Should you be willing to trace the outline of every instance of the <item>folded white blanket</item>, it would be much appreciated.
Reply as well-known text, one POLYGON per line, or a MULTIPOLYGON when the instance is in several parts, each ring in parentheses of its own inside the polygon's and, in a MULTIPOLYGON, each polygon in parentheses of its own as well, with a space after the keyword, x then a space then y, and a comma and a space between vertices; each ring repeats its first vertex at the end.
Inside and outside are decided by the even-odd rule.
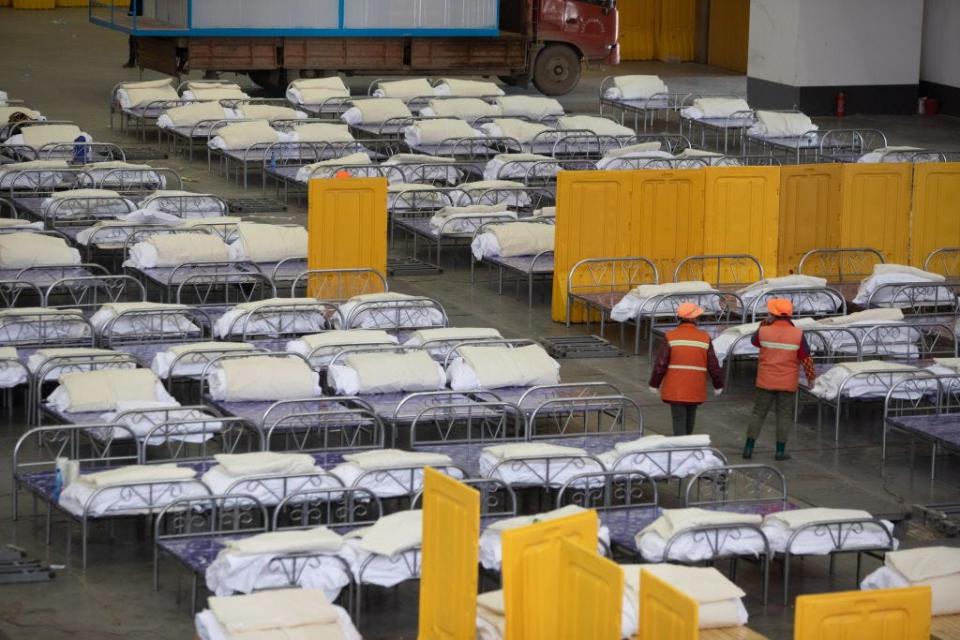
POLYGON ((370 527, 347 535, 351 538, 359 538, 359 547, 367 552, 387 557, 392 557, 403 551, 418 547, 422 544, 422 528, 423 512, 419 510, 405 510, 382 517, 370 527))
POLYGON ((243 222, 237 226, 237 241, 232 244, 231 248, 232 258, 238 260, 247 260, 258 263, 277 262, 289 258, 307 258, 308 234, 306 228, 299 226, 288 226, 243 222))
MULTIPOLYGON (((46 145, 74 143, 81 138, 88 142, 91 138, 85 133, 76 125, 44 125, 24 127, 20 130, 21 143, 37 150, 46 145)), ((16 135, 7 140, 7 144, 13 144, 16 135)))
POLYGON ((428 103, 428 107, 421 110, 421 115, 427 117, 456 118, 468 122, 484 117, 496 117, 501 115, 501 110, 497 105, 491 104, 477 98, 453 98, 455 99, 432 100, 428 103))
POLYGON ((555 116, 562 116, 565 112, 562 105, 555 99, 551 98, 531 96, 506 96, 497 98, 496 103, 501 109, 506 118, 527 118, 536 121, 555 116))
POLYGON ((298 142, 327 143, 350 143, 355 141, 354 137, 350 132, 346 125, 323 123, 310 123, 296 126, 294 130, 297 136, 298 142))
POLYGON ((317 397, 321 395, 319 384, 319 374, 315 372, 301 359, 292 357, 278 358, 263 356, 253 356, 242 358, 224 360, 208 376, 211 396, 216 400, 239 402, 274 401, 317 397), (264 371, 269 371, 269 375, 264 375, 264 371))
MULTIPOLYGON (((210 597, 209 608, 229 636, 229 640, 245 640, 251 632, 273 630, 294 630, 300 627, 336 624, 338 617, 336 611, 327 601, 322 591, 309 589, 284 589, 262 591, 255 594, 226 597, 210 597)), ((273 640, 280 640, 286 636, 278 636, 273 640)), ((295 636, 294 640, 300 640, 301 636, 295 636)))
POLYGON ((622 454, 655 450, 679 448, 693 448, 710 447, 712 438, 707 434, 684 436, 670 436, 656 435, 646 436, 633 441, 617 443, 614 447, 616 451, 622 454))
POLYGON ((241 100, 249 98, 249 96, 237 83, 223 82, 215 82, 205 81, 203 82, 189 82, 184 90, 184 98, 200 101, 241 100))
POLYGON ((316 462, 312 456, 305 454, 266 452, 253 452, 238 454, 216 454, 214 458, 223 472, 234 476, 241 477, 264 475, 284 475, 308 473, 315 471, 316 462))
POLYGON ((221 141, 220 148, 228 150, 244 150, 256 144, 276 143, 280 141, 280 134, 271 127, 269 122, 265 120, 255 120, 229 124, 217 130, 217 137, 221 141))
POLYGON ((711 284, 704 281, 683 281, 670 283, 641 285, 631 290, 629 295, 639 298, 650 298, 654 297, 688 293, 693 293, 712 292, 717 290, 711 284))
POLYGON ((898 294, 895 287, 884 286, 886 285, 929 283, 939 283, 945 280, 944 275, 928 272, 904 265, 888 264, 876 264, 872 275, 862 281, 853 302, 859 305, 873 304, 878 306, 883 305, 895 306, 903 304, 910 304, 925 301, 951 305, 955 296, 951 290, 946 288, 931 287, 911 292, 908 300, 895 299, 898 294))
POLYGON ((750 107, 746 100, 738 98, 724 98, 698 98, 694 100, 693 107, 698 110, 700 114, 700 118, 712 119, 719 118, 728 118, 738 113, 749 112, 750 107))
POLYGON ((873 275, 879 275, 906 274, 914 277, 916 281, 943 282, 946 278, 941 274, 925 271, 911 266, 887 263, 874 264, 873 275))
POLYGON ((192 322, 188 313, 189 307, 177 304, 142 302, 110 303, 103 305, 89 320, 97 333, 103 335, 107 333, 112 337, 147 333, 160 335, 173 334, 200 335, 201 328, 192 322))
POLYGON ((72 413, 100 412, 115 410, 119 402, 143 402, 168 401, 172 404, 177 404, 165 391, 159 380, 150 369, 104 369, 99 370, 63 374, 59 379, 60 386, 48 397, 48 401, 62 411, 72 413))
POLYGON ((474 98, 496 96, 503 96, 504 92, 495 82, 471 80, 456 78, 443 78, 436 89, 443 91, 448 95, 461 97, 465 98, 470 97, 474 98))
POLYGON ((852 509, 811 508, 784 511, 771 514, 765 517, 765 524, 771 521, 775 521, 790 529, 797 529, 804 526, 826 522, 841 522, 873 519, 872 515, 867 511, 852 509))
POLYGON ((663 564, 650 564, 624 568, 627 590, 636 596, 633 601, 638 602, 642 591, 643 579, 643 572, 647 572, 676 588, 698 602, 698 625, 700 629, 738 627, 747 624, 749 616, 742 602, 745 593, 716 569, 712 567, 690 567, 665 563, 663 564))
POLYGON ((550 458, 581 457, 588 454, 584 449, 538 442, 522 442, 484 447, 483 452, 500 460, 515 460, 533 458, 550 458))
POLYGON ((393 98, 403 100, 409 100, 413 98, 420 98, 438 95, 435 90, 426 78, 414 78, 410 79, 384 82, 379 82, 373 95, 384 98, 393 98))
POLYGON ((870 360, 859 362, 849 362, 838 364, 837 367, 842 369, 851 374, 855 374, 869 371, 872 372, 911 372, 918 371, 917 367, 909 365, 879 360, 870 360))
POLYGON ((757 122, 752 129, 755 133, 764 137, 790 137, 801 136, 819 129, 806 114, 798 113, 787 113, 761 110, 756 112, 757 122))
POLYGON ((38 266, 59 266, 81 264, 81 259, 79 251, 69 246, 66 241, 59 238, 34 233, 18 232, 0 234, 0 269, 21 269, 38 266))
POLYGON ((442 118, 434 120, 423 120, 406 127, 404 133, 406 141, 409 147, 430 146, 439 145, 451 139, 470 138, 479 137, 480 133, 463 120, 448 118, 442 118))
POLYGON ((827 280, 824 278, 802 275, 791 275, 782 277, 768 278, 754 283, 738 291, 738 295, 754 293, 759 294, 770 290, 779 289, 810 288, 821 288, 827 286, 827 280))
POLYGON ((486 530, 500 532, 508 530, 527 526, 541 522, 550 521, 579 514, 586 511, 584 508, 576 505, 568 505, 561 508, 533 515, 525 515, 499 520, 489 525, 486 530))
POLYGON ((438 467, 450 466, 453 462, 449 456, 442 454, 408 451, 393 449, 383 449, 367 451, 353 454, 346 454, 342 456, 345 461, 355 465, 364 471, 371 470, 386 469, 406 467, 423 467, 427 466, 438 467))
POLYGON ((353 126, 360 126, 364 125, 371 126, 379 125, 396 118, 409 118, 413 116, 406 104, 401 100, 389 98, 377 99, 358 100, 352 103, 352 107, 341 116, 342 120, 353 126))
POLYGON ((130 465, 106 471, 82 475, 78 478, 77 482, 83 482, 98 488, 136 483, 153 482, 172 482, 193 479, 196 475, 195 470, 187 467, 180 467, 175 464, 158 464, 156 465, 130 465))
POLYGON ((218 102, 199 102, 167 109, 158 119, 157 124, 159 128, 192 127, 203 121, 212 122, 226 120, 237 119, 236 113, 231 109, 223 107, 218 102))
POLYGON ((658 94, 666 94, 669 90, 667 86, 657 75, 624 75, 613 78, 614 86, 606 93, 606 97, 610 99, 639 100, 646 100, 658 94))
POLYGON ((477 391, 510 387, 528 387, 542 385, 558 384, 560 380, 560 365, 539 344, 516 348, 479 346, 473 347, 464 347, 459 350, 460 357, 453 362, 448 369, 451 388, 455 391, 477 391))
POLYGON ((585 130, 590 131, 600 136, 611 136, 615 137, 634 136, 635 132, 631 129, 606 118, 595 116, 565 116, 559 118, 557 122, 557 128, 561 130, 585 130))
POLYGON ((234 554, 247 555, 270 554, 274 555, 285 554, 312 553, 334 553, 339 550, 342 545, 342 537, 325 526, 304 530, 282 531, 271 532, 243 538, 227 539, 224 543, 225 552, 234 554))
POLYGON ((331 98, 344 98, 349 97, 349 90, 339 76, 333 76, 322 78, 300 79, 291 82, 286 95, 294 97, 294 102, 300 104, 320 104, 331 98))
POLYGON ((173 267, 188 263, 230 262, 230 249, 219 236, 196 233, 182 234, 156 235, 135 244, 130 250, 129 266, 147 269, 161 267, 173 267))
POLYGON ((763 519, 758 515, 715 511, 696 508, 687 508, 685 509, 665 509, 660 517, 636 535, 638 547, 641 543, 640 539, 645 535, 651 533, 659 535, 665 542, 677 534, 698 527, 713 526, 760 525, 763 519))
POLYGON ((445 207, 435 212, 429 221, 435 233, 456 234, 466 234, 474 232, 484 224, 493 221, 504 221, 508 219, 516 219, 516 212, 510 211, 507 203, 445 207))
POLYGON ((551 225, 516 222, 490 226, 490 231, 496 239, 499 246, 499 255, 503 257, 524 256, 534 255, 554 250, 555 232, 555 227, 551 225))
POLYGON ((553 129, 537 122, 528 122, 523 120, 506 118, 496 118, 492 122, 484 123, 480 127, 488 136, 496 138, 510 138, 522 144, 530 144, 534 138, 543 133, 553 129))
POLYGON ((375 394, 430 391, 442 390, 446 385, 446 376, 440 366, 425 352, 418 351, 409 353, 361 353, 349 355, 343 363, 330 365, 328 372, 328 381, 338 395, 375 394))
POLYGON ((960 614, 960 549, 940 546, 913 549, 889 552, 885 556, 885 566, 867 576, 861 584, 861 589, 901 588, 919 586, 929 586, 932 590, 932 612, 934 616, 960 614))
POLYGON ((121 84, 116 94, 123 109, 145 106, 158 101, 175 101, 181 99, 176 90, 172 85, 172 79, 127 83, 121 84))

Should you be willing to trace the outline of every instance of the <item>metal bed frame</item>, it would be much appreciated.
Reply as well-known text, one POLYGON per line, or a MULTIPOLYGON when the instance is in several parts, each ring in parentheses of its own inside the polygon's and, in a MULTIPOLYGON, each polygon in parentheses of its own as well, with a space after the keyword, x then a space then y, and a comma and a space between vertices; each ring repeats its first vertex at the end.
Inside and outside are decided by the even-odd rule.
POLYGON ((326 302, 343 303, 358 295, 389 292, 389 288, 385 275, 375 269, 365 268, 349 268, 347 269, 314 269, 308 270, 298 276, 291 286, 289 297, 312 297, 326 302))
POLYGON ((922 267, 924 271, 935 272, 945 276, 949 280, 955 280, 960 279, 960 247, 944 247, 932 251, 925 259, 922 267))
POLYGON ((689 94, 683 100, 678 110, 681 134, 686 128, 686 134, 691 139, 695 139, 699 133, 699 146, 706 149, 708 137, 712 137, 713 141, 712 148, 720 150, 725 154, 732 150, 739 150, 742 145, 742 140, 746 130, 755 123, 755 112, 751 109, 735 112, 725 117, 704 118, 696 119, 688 117, 683 114, 683 109, 694 105, 695 101, 702 98, 721 98, 738 99, 742 97, 734 94, 707 95, 703 94, 689 94))
POLYGON ((914 443, 918 440, 930 446, 930 481, 936 480, 938 453, 960 453, 960 382, 960 375, 938 375, 929 383, 936 385, 936 393, 922 395, 912 398, 898 391, 901 386, 912 387, 913 381, 905 381, 892 386, 884 402, 884 420, 881 456, 881 464, 886 465, 890 437, 894 432, 910 438, 910 460, 912 469, 914 456, 914 443))
MULTIPOLYGON (((635 335, 634 350, 635 355, 639 355, 641 322, 646 318, 648 345, 648 358, 653 358, 656 339, 664 338, 667 331, 676 327, 680 322, 677 312, 680 305, 686 302, 693 302, 706 310, 705 319, 698 324, 700 328, 712 334, 735 325, 742 319, 743 302, 737 294, 717 290, 711 291, 681 293, 658 296, 649 311, 632 320, 637 324, 635 335)), ((624 327, 631 320, 621 323, 621 336, 624 327)))
MULTIPOLYGON (((537 279, 548 284, 552 282, 554 269, 553 250, 539 252, 530 256, 520 256, 504 258, 499 256, 485 256, 478 261, 492 267, 496 267, 498 272, 497 285, 498 296, 503 294, 504 272, 515 274, 518 292, 521 280, 526 277, 528 293, 528 306, 533 307, 534 286, 537 279)), ((480 225, 475 232, 471 241, 471 246, 475 243, 478 237, 488 231, 490 227, 504 223, 492 222, 487 222, 480 225)), ((554 225, 553 219, 535 218, 512 221, 527 224, 543 224, 554 225)), ((476 284, 475 269, 477 261, 474 256, 470 261, 470 278, 471 284, 476 284)))
POLYGON ((450 324, 444 307, 437 301, 426 297, 412 297, 396 300, 370 301, 364 301, 357 304, 352 308, 349 314, 345 314, 341 305, 340 311, 343 318, 343 326, 338 328, 349 329, 363 328, 364 315, 375 319, 376 328, 398 333, 430 328, 446 328, 450 324), (440 323, 421 324, 419 320, 415 320, 414 316, 428 316, 430 311, 436 311, 443 317, 440 323))
POLYGON ((871 275, 875 265, 886 263, 883 254, 878 250, 867 247, 855 248, 818 248, 808 251, 800 260, 797 270, 797 274, 823 277, 828 280, 828 285, 840 291, 848 302, 852 300, 862 279, 871 275))
POLYGON ((572 267, 567 277, 566 326, 570 328, 572 312, 575 303, 584 307, 588 324, 592 312, 598 312, 600 316, 600 334, 603 335, 606 317, 615 305, 636 286, 647 284, 658 284, 660 276, 657 267, 650 259, 640 256, 633 257, 589 258, 580 261, 572 267))
POLYGON ((836 129, 826 131, 819 136, 818 160, 842 163, 855 163, 865 154, 876 149, 888 147, 888 143, 886 135, 878 129, 836 129))
POLYGON ((628 114, 633 114, 634 129, 639 131, 642 117, 642 130, 646 131, 655 126, 658 116, 662 116, 665 127, 669 127, 670 114, 679 112, 686 94, 676 93, 666 93, 656 94, 644 100, 634 100, 610 99, 605 97, 606 90, 614 86, 614 76, 606 76, 601 82, 599 97, 600 109, 599 113, 603 116, 605 107, 615 111, 619 111, 621 115, 620 122, 624 124, 628 114))

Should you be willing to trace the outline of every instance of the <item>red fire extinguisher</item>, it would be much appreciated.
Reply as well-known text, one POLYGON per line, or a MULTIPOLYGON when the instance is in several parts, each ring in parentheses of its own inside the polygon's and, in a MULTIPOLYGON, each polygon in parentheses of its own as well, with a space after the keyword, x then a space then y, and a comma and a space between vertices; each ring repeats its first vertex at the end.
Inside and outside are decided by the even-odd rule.
POLYGON ((840 92, 836 98, 836 117, 841 118, 845 117, 846 113, 846 97, 844 92, 840 92))

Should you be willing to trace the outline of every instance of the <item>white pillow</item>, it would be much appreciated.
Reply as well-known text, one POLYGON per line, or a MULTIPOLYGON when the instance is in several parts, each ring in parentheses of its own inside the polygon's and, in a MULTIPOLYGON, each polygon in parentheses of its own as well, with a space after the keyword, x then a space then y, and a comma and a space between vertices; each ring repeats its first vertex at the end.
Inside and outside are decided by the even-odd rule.
POLYGON ((375 96, 387 98, 394 98, 402 100, 408 100, 414 98, 432 96, 437 95, 433 86, 424 78, 413 79, 383 82, 378 83, 378 87, 374 92, 375 96))
POLYGON ((552 98, 529 96, 504 96, 496 100, 496 104, 501 107, 504 117, 525 117, 537 121, 550 117, 565 115, 563 107, 558 101, 552 98))
POLYGON ((298 226, 286 226, 243 222, 237 228, 238 240, 231 245, 231 253, 236 260, 247 260, 259 263, 278 262, 287 258, 307 258, 308 233, 305 228, 298 226))
POLYGON ((207 377, 211 395, 214 400, 233 402, 270 402, 318 397, 322 394, 319 385, 319 374, 313 371, 302 359, 293 357, 279 358, 264 356, 252 356, 221 361, 207 377))
POLYGON ((478 98, 478 97, 503 96, 504 92, 497 84, 487 81, 480 81, 455 78, 443 78, 440 85, 436 89, 452 96, 478 98))

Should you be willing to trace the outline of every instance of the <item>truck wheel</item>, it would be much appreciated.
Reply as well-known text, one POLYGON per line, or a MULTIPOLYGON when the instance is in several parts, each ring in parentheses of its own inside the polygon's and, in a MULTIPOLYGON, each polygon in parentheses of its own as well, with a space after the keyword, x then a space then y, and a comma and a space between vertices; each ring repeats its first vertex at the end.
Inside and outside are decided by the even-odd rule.
POLYGON ((537 57, 534 68, 534 84, 544 95, 555 96, 567 94, 577 86, 581 73, 581 65, 580 58, 577 52, 568 46, 554 43, 543 48, 537 57))

